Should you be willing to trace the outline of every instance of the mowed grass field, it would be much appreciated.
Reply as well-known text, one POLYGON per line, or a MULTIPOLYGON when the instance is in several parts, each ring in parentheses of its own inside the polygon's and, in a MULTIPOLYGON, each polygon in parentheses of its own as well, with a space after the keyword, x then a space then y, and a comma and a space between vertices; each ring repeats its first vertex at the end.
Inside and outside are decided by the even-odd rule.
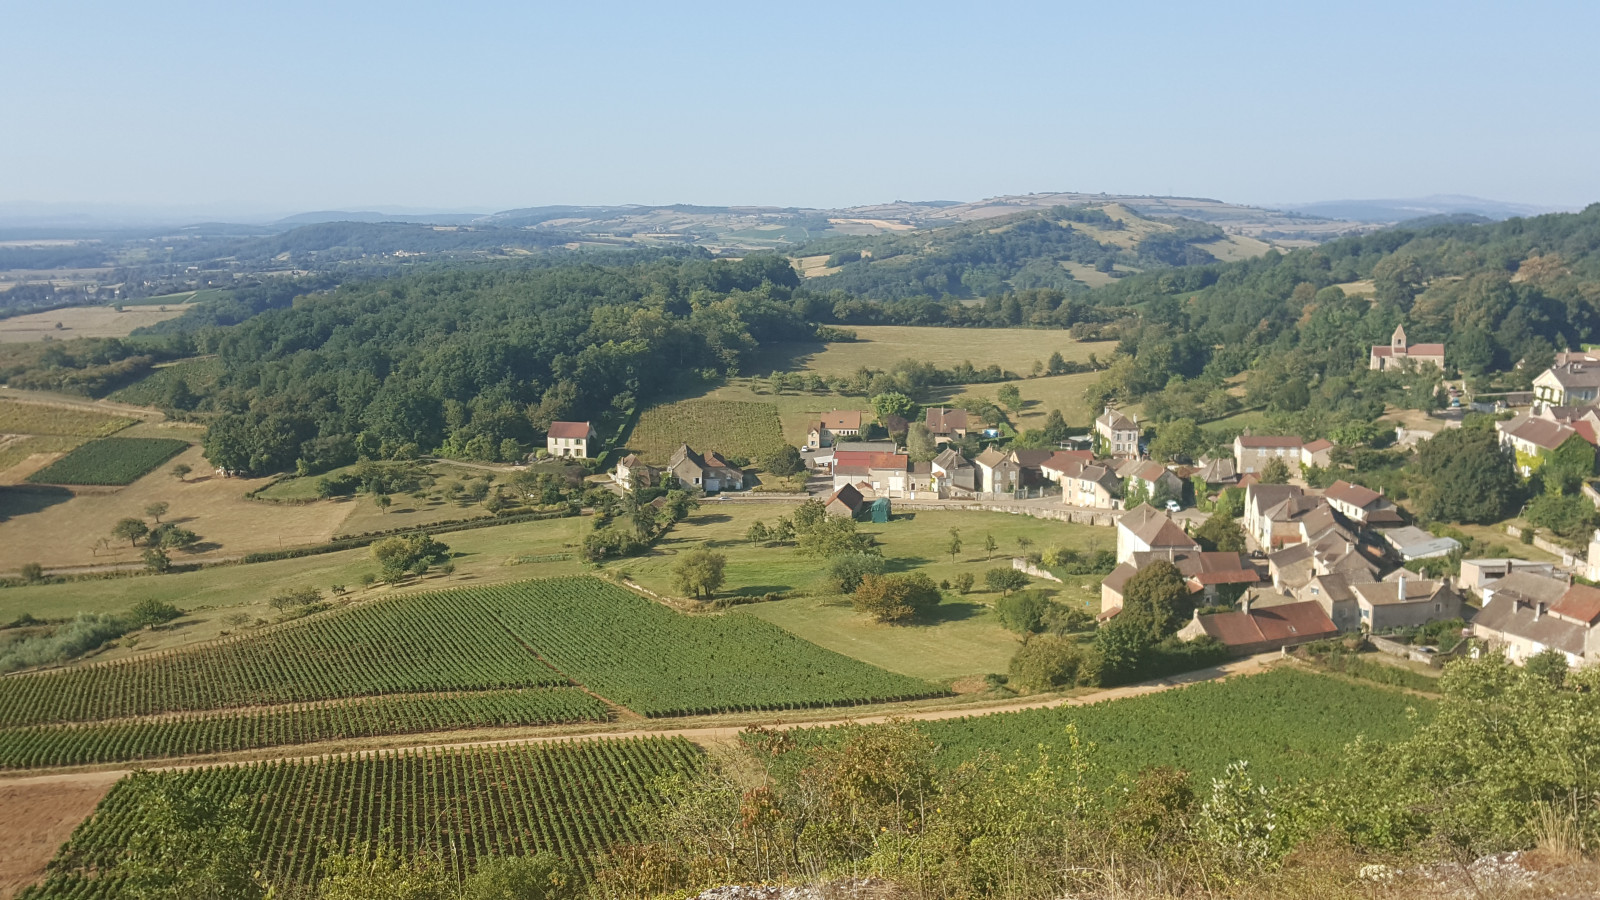
POLYGON ((100 306, 71 307, 45 312, 28 314, 0 320, 0 343, 22 343, 53 339, 126 337, 135 329, 177 317, 189 309, 191 304, 175 304, 162 308, 158 305, 127 306, 120 312, 110 307, 100 306))
MULTIPOLYGON (((680 554, 704 547, 726 555, 724 594, 761 595, 771 592, 794 594, 787 599, 737 607, 732 614, 758 616, 818 645, 904 675, 944 682, 1006 669, 1018 638, 1000 626, 989 607, 999 596, 983 589, 983 574, 990 568, 1009 567, 1010 555, 1018 551, 1017 537, 1027 537, 1039 551, 1054 545, 1085 550, 1114 549, 1115 533, 1106 529, 1004 514, 955 511, 919 511, 899 516, 887 524, 860 526, 878 540, 892 571, 922 571, 937 583, 965 572, 974 575, 978 588, 964 597, 953 591, 929 625, 881 626, 854 612, 846 597, 829 593, 824 583, 825 562, 801 554, 792 547, 766 547, 744 541, 746 530, 758 519, 770 524, 793 511, 793 503, 707 502, 691 518, 675 527, 650 556, 610 562, 606 566, 659 593, 673 595, 672 568, 680 554), (964 546, 954 562, 946 552, 952 527, 960 531, 964 546), (999 546, 992 559, 985 559, 984 535, 993 535, 999 546)), ((1033 585, 1064 602, 1099 611, 1098 578, 1087 577, 1062 585, 1039 581, 1033 585)))
POLYGON ((777 371, 806 371, 834 377, 852 374, 862 367, 885 369, 904 358, 927 362, 946 369, 967 361, 979 368, 994 364, 1023 375, 1029 373, 1034 362, 1046 363, 1053 352, 1059 352, 1067 361, 1086 361, 1093 351, 1109 357, 1111 347, 1075 341, 1065 330, 1012 328, 1002 329, 905 326, 847 326, 857 334, 858 341, 776 345, 765 351, 755 370, 759 375, 777 371))
POLYGON ((1086 431, 1098 410, 1089 410, 1085 400, 1085 393, 1100 377, 1099 373, 1089 372, 1079 374, 1030 378, 1000 383, 957 386, 938 390, 925 401, 924 406, 939 403, 954 404, 968 398, 980 397, 995 402, 1002 384, 1013 384, 1018 388, 1024 404, 1021 412, 1010 414, 1011 422, 1020 430, 1042 427, 1051 409, 1059 409, 1069 425, 1080 426, 1086 431))

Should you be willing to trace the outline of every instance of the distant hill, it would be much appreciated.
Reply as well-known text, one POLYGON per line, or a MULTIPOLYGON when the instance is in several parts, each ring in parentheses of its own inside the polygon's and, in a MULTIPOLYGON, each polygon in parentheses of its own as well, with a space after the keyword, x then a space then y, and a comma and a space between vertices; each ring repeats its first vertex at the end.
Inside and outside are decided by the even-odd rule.
POLYGON ((1325 201, 1285 206, 1287 210, 1304 214, 1356 222, 1389 224, 1436 216, 1448 216, 1458 214, 1473 214, 1496 222, 1514 217, 1526 217, 1564 210, 1557 207, 1505 202, 1461 195, 1434 195, 1428 197, 1404 199, 1348 200, 1325 201))
POLYGON ((1186 218, 1143 216, 1119 203, 1090 206, 1058 206, 963 222, 946 220, 938 227, 867 236, 835 236, 812 241, 790 251, 813 289, 839 289, 880 300, 920 296, 982 297, 1006 291, 1040 288, 1072 290, 1104 285, 1138 271, 1248 258, 1265 253, 1270 245, 1254 238, 1228 234, 1219 226, 1186 218))
POLYGON ((293 227, 334 222, 385 223, 399 223, 433 225, 464 225, 485 218, 482 213, 425 213, 407 214, 372 211, 315 211, 302 213, 280 219, 275 224, 281 227, 293 227))

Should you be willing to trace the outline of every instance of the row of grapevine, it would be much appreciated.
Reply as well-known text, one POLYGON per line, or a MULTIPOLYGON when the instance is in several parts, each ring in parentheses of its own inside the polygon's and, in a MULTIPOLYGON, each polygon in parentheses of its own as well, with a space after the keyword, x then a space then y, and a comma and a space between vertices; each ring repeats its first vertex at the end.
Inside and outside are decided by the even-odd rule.
POLYGON ((1151 766, 1169 766, 1189 771, 1201 780, 1219 776, 1230 762, 1249 759, 1254 775, 1262 779, 1292 781, 1336 775, 1343 749, 1358 737, 1387 742, 1409 737, 1415 726, 1407 710, 1430 716, 1435 702, 1393 690, 1294 669, 1279 669, 1262 674, 1201 683, 1152 695, 1108 701, 1081 707, 1061 707, 923 723, 921 727, 941 748, 941 757, 952 767, 985 751, 1002 754, 1032 753, 1041 745, 1065 746, 1064 728, 1074 724, 1082 741, 1094 743, 1095 771, 1105 778, 1151 766))
POLYGON ((746 615, 685 616, 613 585, 589 577, 570 577, 472 589, 464 593, 499 617, 506 627, 563 673, 609 699, 649 717, 700 714, 759 709, 788 709, 891 701, 939 695, 940 689, 925 681, 892 673, 809 643, 768 622, 746 615))
POLYGON ((107 437, 82 445, 43 469, 28 476, 28 482, 47 484, 107 485, 128 485, 190 446, 186 441, 170 438, 133 438, 107 437))
POLYGON ((403 695, 291 708, 81 725, 53 725, 0 729, 0 768, 28 768, 146 760, 387 735, 475 728, 527 726, 607 720, 609 711, 603 703, 575 687, 443 695, 403 695))
POLYGON ((267 632, 207 646, 81 668, 0 678, 0 727, 98 720, 173 712, 290 703, 383 694, 553 686, 570 683, 526 652, 481 605, 465 601, 451 593, 406 596, 361 606, 267 632))
MULTIPOLYGON (((181 791, 193 791, 225 803, 241 798, 247 806, 248 827, 258 840, 261 872, 285 897, 301 894, 315 882, 324 856, 365 844, 387 843, 409 854, 435 854, 455 874, 470 872, 479 858, 551 851, 587 873, 595 853, 616 841, 638 838, 638 810, 659 800, 656 782, 661 776, 693 770, 699 763, 699 752, 685 740, 656 738, 513 746, 441 752, 402 752, 360 757, 341 756, 318 761, 205 768, 159 775, 181 791)), ((91 818, 78 828, 48 867, 43 881, 19 894, 19 900, 110 900, 120 894, 116 865, 128 835, 145 825, 126 780, 113 787, 91 818)))

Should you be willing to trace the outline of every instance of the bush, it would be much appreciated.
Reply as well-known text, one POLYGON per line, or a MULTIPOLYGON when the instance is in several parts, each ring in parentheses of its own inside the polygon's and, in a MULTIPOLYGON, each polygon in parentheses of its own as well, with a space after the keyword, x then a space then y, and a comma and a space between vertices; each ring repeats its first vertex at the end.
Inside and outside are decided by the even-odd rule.
POLYGON ((962 572, 955 577, 954 582, 954 586, 960 595, 967 595, 972 589, 975 583, 975 578, 973 574, 969 572, 962 572))
POLYGON ((1029 576, 1019 570, 1008 568, 992 568, 985 573, 985 583, 988 589, 1006 594, 1025 588, 1030 582, 1029 576))
POLYGON ((624 557, 636 555, 647 550, 647 544, 640 540, 631 528, 606 527, 595 530, 585 537, 580 547, 580 555, 585 561, 596 562, 612 557, 624 557))
POLYGON ((13 643, 0 652, 0 672, 9 672, 25 667, 63 662, 99 647, 125 633, 129 628, 124 620, 106 614, 80 614, 76 619, 55 629, 51 634, 29 638, 13 643))
POLYGON ((1008 629, 1023 634, 1036 633, 1043 630, 1045 616, 1052 605, 1041 591, 1021 591, 1004 597, 994 605, 997 615, 1002 625, 1008 629))
POLYGON ((283 590, 267 601, 270 607, 281 611, 306 606, 320 602, 322 598, 321 590, 311 587, 283 590))
POLYGON ((1072 639, 1054 635, 1034 635, 1028 639, 1012 658, 1010 665, 1010 683, 1025 690, 1035 691, 1074 686, 1078 684, 1081 676, 1092 669, 1088 664, 1088 656, 1082 645, 1072 639))

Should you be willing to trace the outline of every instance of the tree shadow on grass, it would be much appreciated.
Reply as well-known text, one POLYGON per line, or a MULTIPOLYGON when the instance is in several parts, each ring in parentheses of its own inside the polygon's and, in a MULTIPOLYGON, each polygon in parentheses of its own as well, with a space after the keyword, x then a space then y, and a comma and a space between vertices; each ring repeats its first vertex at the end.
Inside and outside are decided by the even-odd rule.
POLYGON ((686 520, 686 523, 698 526, 703 525, 726 523, 733 520, 730 515, 719 513, 710 513, 694 516, 690 519, 686 520))
POLYGON ((968 620, 982 616, 987 610, 987 606, 969 601, 951 602, 942 603, 917 620, 920 624, 935 625, 968 620))
POLYGON ((763 585, 749 585, 727 592, 731 596, 750 597, 757 597, 772 593, 785 593, 793 590, 795 586, 787 584, 765 584, 763 585))
POLYGON ((69 489, 57 486, 18 485, 0 488, 0 521, 31 513, 39 512, 72 499, 74 495, 69 489))
POLYGON ((885 572, 894 574, 907 572, 930 564, 932 560, 921 557, 894 557, 885 559, 885 572))

